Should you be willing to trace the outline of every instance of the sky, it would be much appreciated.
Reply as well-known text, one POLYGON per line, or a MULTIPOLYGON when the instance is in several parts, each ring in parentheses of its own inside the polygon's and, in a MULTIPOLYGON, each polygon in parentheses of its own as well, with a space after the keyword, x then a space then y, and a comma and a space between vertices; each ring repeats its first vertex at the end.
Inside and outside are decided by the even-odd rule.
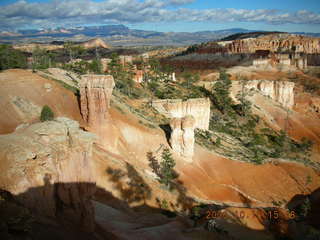
POLYGON ((320 32, 320 0, 206 0, 0 0, 0 31, 12 31, 20 29, 70 27, 94 25, 123 24, 131 28, 146 30, 169 32, 189 32, 235 28, 242 28, 254 30, 301 32, 320 32))

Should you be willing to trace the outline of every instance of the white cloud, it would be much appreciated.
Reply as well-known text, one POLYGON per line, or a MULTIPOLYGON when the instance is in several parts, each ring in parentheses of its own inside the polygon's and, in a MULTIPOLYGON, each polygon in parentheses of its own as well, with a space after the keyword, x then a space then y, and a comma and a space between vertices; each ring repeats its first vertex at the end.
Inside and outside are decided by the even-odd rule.
POLYGON ((102 2, 96 2, 92 0, 53 0, 49 2, 41 3, 29 3, 26 1, 22 0, 15 3, 0 8, 0 29, 16 29, 24 27, 44 27, 71 26, 85 24, 118 23, 168 22, 179 21, 210 21, 215 23, 222 22, 260 22, 272 24, 282 24, 286 23, 301 24, 320 24, 320 14, 314 13, 309 11, 303 10, 292 13, 275 10, 259 9, 255 10, 241 9, 205 9, 201 10, 184 8, 170 8, 193 2, 195 0, 146 0, 142 1, 136 0, 106 0, 102 2))
POLYGON ((168 4, 177 5, 182 5, 192 3, 196 1, 194 0, 169 0, 168 3, 168 4))

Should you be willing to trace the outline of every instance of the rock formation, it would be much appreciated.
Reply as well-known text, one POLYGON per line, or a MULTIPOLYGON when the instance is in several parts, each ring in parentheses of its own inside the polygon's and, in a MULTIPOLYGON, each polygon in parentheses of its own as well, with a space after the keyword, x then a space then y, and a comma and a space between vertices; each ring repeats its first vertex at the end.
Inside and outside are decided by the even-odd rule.
POLYGON ((218 44, 224 47, 228 53, 254 53, 258 50, 268 50, 272 52, 277 52, 290 51, 294 50, 295 52, 312 54, 316 53, 320 53, 320 38, 316 38, 305 36, 296 35, 288 34, 269 34, 271 35, 262 36, 255 38, 250 38, 238 40, 217 42, 218 44))
POLYGON ((194 144, 195 140, 194 140, 195 118, 190 115, 185 116, 187 117, 179 118, 175 118, 171 119, 170 124, 171 130, 172 130, 171 134, 170 143, 173 150, 181 156, 187 159, 188 162, 192 162, 192 158, 194 153, 194 144))
POLYGON ((94 213, 91 198, 96 190, 91 157, 92 153, 92 144, 95 139, 94 135, 81 130, 78 123, 72 120, 65 118, 57 118, 56 120, 41 123, 37 123, 26 127, 22 127, 10 134, 0 136, 0 189, 10 192, 19 202, 40 216, 59 219, 66 223, 71 223, 76 225, 87 231, 93 231, 94 227, 94 213))
MULTIPOLYGON (((107 133, 107 126, 110 120, 109 113, 110 101, 112 94, 113 89, 115 85, 112 75, 84 75, 81 82, 80 87, 80 93, 81 113, 84 119, 88 125, 88 130, 95 133, 102 139, 107 133)), ((99 142, 102 144, 102 141, 99 142)))
POLYGON ((142 70, 134 70, 135 76, 134 74, 133 81, 137 83, 142 83, 143 81, 144 75, 144 71, 142 70))
POLYGON ((199 128, 201 129, 208 130, 209 126, 210 112, 210 100, 207 98, 199 98, 195 99, 189 99, 186 101, 179 99, 174 99, 156 100, 152 102, 152 106, 159 112, 169 118, 182 118, 188 115, 194 116, 195 122, 195 128, 199 128))
POLYGON ((88 41, 81 43, 80 45, 87 49, 99 47, 108 49, 112 48, 107 44, 100 38, 94 38, 96 39, 92 39, 88 41))
MULTIPOLYGON (((275 101, 280 103, 282 106, 287 108, 292 109, 294 105, 294 89, 295 85, 293 82, 283 81, 256 80, 250 80, 252 81, 247 81, 245 85, 245 88, 250 89, 254 89, 259 91, 264 95, 268 96, 275 101)), ((232 81, 232 84, 231 93, 234 100, 237 101, 235 96, 242 90, 241 82, 237 81, 232 81)))
POLYGON ((269 54, 268 58, 262 58, 253 60, 253 66, 260 67, 269 67, 267 66, 274 67, 285 67, 295 69, 303 69, 307 68, 308 65, 306 56, 302 56, 299 54, 269 54))

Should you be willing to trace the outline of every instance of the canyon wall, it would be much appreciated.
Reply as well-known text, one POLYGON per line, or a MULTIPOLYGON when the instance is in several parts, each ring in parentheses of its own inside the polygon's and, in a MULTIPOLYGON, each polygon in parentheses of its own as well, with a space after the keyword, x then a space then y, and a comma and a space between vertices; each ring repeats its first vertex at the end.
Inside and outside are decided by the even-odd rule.
POLYGON ((192 162, 192 158, 194 153, 194 144, 195 140, 194 138, 195 120, 193 116, 189 115, 185 116, 187 117, 179 118, 174 118, 170 120, 171 134, 170 143, 172 148, 174 152, 178 153, 180 156, 185 158, 188 162, 192 162))
POLYGON ((315 38, 311 37, 294 35, 288 34, 273 34, 265 36, 261 36, 257 38, 250 38, 238 40, 217 42, 218 44, 224 47, 228 53, 254 53, 258 50, 268 50, 272 52, 287 51, 295 51, 295 52, 312 54, 316 53, 320 53, 320 38, 315 38))
POLYGON ((92 145, 96 138, 93 134, 80 130, 78 122, 65 118, 58 118, 53 121, 38 123, 25 127, 21 127, 11 134, 4 135, 0 135, 0 189, 10 192, 14 197, 18 201, 38 215, 56 219, 68 224, 72 224, 80 227, 84 230, 90 232, 94 230, 94 212, 91 200, 96 188, 94 177, 92 158, 92 145))
MULTIPOLYGON (((283 81, 256 80, 249 80, 251 81, 246 81, 245 85, 244 85, 246 89, 254 89, 260 91, 262 94, 267 96, 279 103, 284 107, 290 109, 292 109, 294 105, 294 89, 295 85, 293 82, 283 81)), ((232 81, 232 85, 231 92, 232 97, 237 103, 238 101, 236 98, 237 94, 241 92, 242 90, 242 82, 238 81, 232 81)))
POLYGON ((156 100, 152 102, 152 106, 159 112, 169 118, 182 118, 188 115, 194 116, 195 122, 195 128, 199 128, 201 129, 208 130, 209 126, 210 114, 210 100, 207 98, 198 98, 194 99, 189 99, 186 101, 179 99, 174 99, 156 100))
POLYGON ((96 134, 100 137, 99 143, 103 146, 103 138, 107 133, 108 126, 107 126, 110 121, 109 111, 110 103, 111 98, 113 89, 115 85, 113 77, 110 75, 84 75, 81 80, 80 87, 80 97, 81 113, 84 120, 87 124, 87 129, 92 132, 96 134))

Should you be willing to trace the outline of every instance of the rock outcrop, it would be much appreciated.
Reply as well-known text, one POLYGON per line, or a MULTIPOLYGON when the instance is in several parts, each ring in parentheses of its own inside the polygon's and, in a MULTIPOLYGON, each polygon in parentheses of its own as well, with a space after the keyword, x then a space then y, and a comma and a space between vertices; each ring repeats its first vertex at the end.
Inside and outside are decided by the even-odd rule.
POLYGON ((210 100, 207 98, 198 98, 194 99, 189 99, 186 101, 179 99, 174 99, 156 100, 152 102, 152 106, 159 112, 169 118, 182 118, 188 115, 194 116, 195 122, 195 128, 199 128, 201 129, 208 130, 209 126, 210 114, 210 100))
MULTIPOLYGON (((88 130, 92 132, 97 134, 100 138, 102 140, 107 133, 107 125, 110 121, 109 110, 110 105, 110 101, 112 94, 113 89, 115 85, 113 77, 110 75, 84 75, 81 82, 80 87, 80 93, 81 113, 85 122, 86 122, 88 126, 88 130)), ((102 144, 103 141, 98 141, 102 144)))
POLYGON ((96 140, 93 134, 82 131, 77 122, 66 118, 57 118, 56 120, 41 123, 37 123, 26 127, 22 127, 10 134, 6 135, 0 135, 0 189, 10 192, 19 202, 34 212, 38 215, 60 220, 64 223, 71 223, 78 226, 87 231, 93 231, 94 227, 94 211, 91 203, 91 199, 96 189, 93 171, 93 165, 91 157, 92 153, 92 143, 96 140))
MULTIPOLYGON (((268 96, 275 101, 280 103, 283 107, 290 109, 292 109, 294 105, 294 89, 295 85, 293 82, 283 81, 256 80, 250 80, 252 81, 247 81, 245 85, 245 88, 250 89, 254 89, 259 91, 264 95, 268 96)), ((232 96, 236 101, 236 95, 241 91, 242 87, 242 83, 238 81, 232 81, 232 88, 231 90, 232 96)))
POLYGON ((100 47, 103 48, 110 49, 111 47, 107 44, 100 38, 94 38, 96 39, 92 39, 88 41, 81 43, 80 45, 87 49, 100 47))
POLYGON ((302 69, 306 69, 308 67, 307 58, 306 56, 302 56, 299 54, 269 54, 268 58, 264 58, 258 59, 253 60, 253 66, 257 67, 259 69, 269 67, 276 67, 280 69, 284 67, 288 70, 302 69))
POLYGON ((238 40, 217 42, 218 44, 224 47, 228 53, 254 53, 258 50, 268 50, 272 52, 276 52, 295 51, 295 52, 312 54, 316 53, 320 53, 320 38, 316 38, 305 36, 296 35, 288 34, 269 34, 271 35, 262 36, 255 38, 250 38, 238 40))
POLYGON ((170 143, 173 150, 181 156, 185 158, 188 162, 192 162, 192 158, 194 153, 194 144, 195 140, 194 138, 195 120, 193 116, 189 115, 183 118, 175 118, 171 119, 170 124, 171 130, 172 130, 171 134, 170 143))

